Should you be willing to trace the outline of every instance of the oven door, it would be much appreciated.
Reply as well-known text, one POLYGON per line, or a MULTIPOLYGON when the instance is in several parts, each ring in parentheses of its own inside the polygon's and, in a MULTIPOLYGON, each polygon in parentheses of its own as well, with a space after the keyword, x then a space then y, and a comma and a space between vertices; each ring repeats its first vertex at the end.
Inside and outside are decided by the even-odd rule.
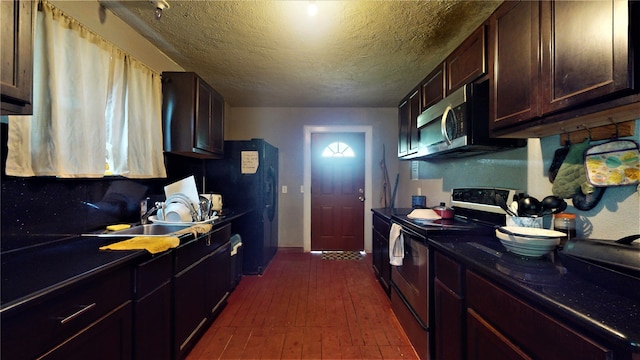
POLYGON ((428 330, 428 299, 429 251, 422 237, 415 233, 403 227, 402 232, 404 240, 404 257, 402 266, 393 266, 392 283, 403 299, 409 305, 410 310, 425 330, 428 330))

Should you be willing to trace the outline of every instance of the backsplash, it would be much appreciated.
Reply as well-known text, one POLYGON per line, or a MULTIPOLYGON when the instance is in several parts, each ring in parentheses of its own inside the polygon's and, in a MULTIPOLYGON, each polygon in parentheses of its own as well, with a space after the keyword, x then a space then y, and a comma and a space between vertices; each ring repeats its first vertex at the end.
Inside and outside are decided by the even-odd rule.
POLYGON ((167 155, 165 159, 168 177, 161 179, 129 179, 118 177, 95 179, 64 179, 52 177, 39 177, 23 178, 7 176, 4 172, 7 154, 7 123, 0 124, 2 151, 2 165, 0 200, 1 250, 6 251, 57 239, 70 234, 78 234, 101 229, 110 224, 119 223, 134 223, 140 220, 140 201, 147 197, 160 200, 164 198, 164 186, 172 182, 194 174, 198 188, 202 190, 202 161, 195 159, 167 155))

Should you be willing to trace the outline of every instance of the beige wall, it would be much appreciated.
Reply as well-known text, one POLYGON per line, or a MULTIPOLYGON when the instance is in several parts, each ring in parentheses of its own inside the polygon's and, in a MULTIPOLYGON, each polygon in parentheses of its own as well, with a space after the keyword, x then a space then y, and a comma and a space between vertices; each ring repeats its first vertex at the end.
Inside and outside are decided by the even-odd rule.
MULTIPOLYGON (((372 127, 372 207, 380 207, 382 175, 379 164, 382 158, 382 145, 385 144, 387 165, 389 169, 390 177, 397 172, 397 110, 393 108, 230 108, 225 117, 225 140, 242 140, 254 138, 262 138, 279 148, 279 245, 285 247, 303 247, 303 194, 299 191, 304 182, 304 126, 347 126, 366 125, 372 127), (284 195, 281 190, 283 185, 288 186, 288 192, 284 195)), ((370 209, 365 209, 365 216, 370 217, 370 209)), ((370 239, 365 239, 366 244, 370 244, 370 239)))

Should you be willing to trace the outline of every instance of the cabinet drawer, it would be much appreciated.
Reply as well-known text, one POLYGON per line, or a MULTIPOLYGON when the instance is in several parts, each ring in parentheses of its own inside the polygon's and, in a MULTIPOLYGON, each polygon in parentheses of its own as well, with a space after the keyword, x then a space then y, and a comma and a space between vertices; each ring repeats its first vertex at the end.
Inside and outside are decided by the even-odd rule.
POLYGON ((382 235, 388 238, 389 236, 391 225, 388 220, 386 220, 378 216, 373 216, 373 228, 382 235))
POLYGON ((47 300, 35 304, 27 303, 6 314, 2 314, 1 324, 2 328, 2 357, 9 359, 33 358, 41 355, 55 345, 69 338, 95 321, 130 299, 131 283, 131 269, 127 267, 102 276, 84 284, 61 289, 57 295, 47 300))
POLYGON ((472 272, 467 271, 467 299, 468 307, 473 310, 507 338, 534 358, 545 359, 609 359, 612 355, 611 350, 607 349, 560 323, 492 284, 472 272))
POLYGON ((134 299, 140 299, 170 280, 173 271, 172 262, 173 256, 172 252, 165 252, 160 255, 140 264, 136 268, 134 278, 134 299))
POLYGON ((462 297, 462 285, 463 269, 461 265, 448 257, 440 253, 436 253, 434 257, 435 275, 441 282, 458 295, 462 297))
POLYGON ((197 239, 177 248, 175 252, 175 274, 180 273, 207 255, 214 251, 220 246, 229 241, 231 234, 231 225, 229 224, 214 230, 206 235, 198 237, 197 239))

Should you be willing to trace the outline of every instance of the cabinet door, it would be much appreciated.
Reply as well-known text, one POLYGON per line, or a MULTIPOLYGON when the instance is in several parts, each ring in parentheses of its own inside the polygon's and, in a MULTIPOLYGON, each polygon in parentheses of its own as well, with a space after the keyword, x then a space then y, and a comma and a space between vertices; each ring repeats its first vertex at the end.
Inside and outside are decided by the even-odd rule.
POLYGON ((409 101, 409 107, 410 111, 408 131, 409 131, 408 151, 410 155, 411 154, 417 152, 419 145, 419 132, 417 126, 417 118, 420 114, 421 109, 420 104, 420 92, 417 88, 414 93, 410 96, 409 101))
POLYGON ((495 128, 513 124, 536 117, 540 114, 539 99, 539 25, 539 3, 535 1, 522 1, 518 2, 504 2, 490 18, 488 44, 489 48, 490 118, 490 127, 495 128))
POLYGON ((195 147, 203 151, 212 152, 213 148, 211 132, 213 117, 213 101, 210 89, 202 80, 198 79, 197 81, 198 87, 196 103, 196 110, 195 125, 196 131, 194 135, 195 139, 195 147))
POLYGON ((446 58, 447 84, 447 95, 483 75, 486 74, 486 59, 485 26, 481 26, 473 33, 457 48, 446 58))
POLYGON ((111 312, 41 357, 43 359, 56 359, 67 360, 74 359, 119 360, 132 359, 132 309, 131 302, 129 301, 111 312))
POLYGON ((223 123, 224 99, 213 89, 200 79, 198 79, 198 86, 196 122, 195 147, 204 151, 216 154, 223 154, 223 123))
POLYGON ((134 342, 134 358, 139 359, 171 359, 171 281, 173 269, 173 252, 166 252, 155 256, 149 260, 137 265, 134 274, 134 320, 133 324, 134 342))
POLYGON ((380 235, 376 232, 374 227, 372 231, 372 266, 375 274, 378 279, 380 278, 381 268, 381 263, 382 259, 381 258, 382 244, 380 240, 380 235))
POLYGON ((449 360, 464 359, 463 318, 464 311, 462 298, 437 279, 434 283, 435 321, 435 347, 436 359, 449 360))
POLYGON ((207 307, 209 316, 213 319, 222 309, 230 292, 231 280, 231 266, 230 243, 228 242, 220 247, 207 258, 207 307))
POLYGON ((1 60, 0 79, 1 107, 0 115, 21 114, 32 114, 32 65, 33 61, 32 48, 32 1, 13 0, 11 1, 0 1, 0 14, 2 26, 0 33, 0 56, 1 60))
POLYGON ((391 266, 389 263, 388 234, 384 236, 374 229, 373 234, 373 265, 379 280, 385 292, 389 295, 390 287, 390 282, 391 266))
POLYGON ((171 359, 171 285, 169 281, 162 286, 136 302, 136 307, 134 317, 134 357, 137 359, 171 359))
POLYGON ((211 148, 211 152, 218 154, 223 154, 224 150, 224 98, 217 92, 213 89, 212 96, 212 118, 210 130, 211 148))
POLYGON ((605 1, 563 1, 543 2, 541 8, 543 90, 543 113, 548 113, 576 106, 615 93, 633 88, 632 78, 633 68, 629 61, 629 3, 625 0, 607 0, 605 1))
POLYGON ((206 263, 202 260, 197 262, 192 266, 174 276, 174 348, 175 358, 183 358, 187 351, 197 341, 193 338, 197 333, 205 324, 207 320, 208 310, 205 296, 206 278, 206 263))
POLYGON ((492 327, 477 314, 472 310, 468 310, 468 360, 493 360, 497 359, 506 360, 514 360, 531 359, 516 346, 503 336, 497 330, 492 327))
POLYGON ((421 85, 421 95, 422 93, 421 108, 424 110, 434 105, 444 98, 445 94, 445 72, 446 64, 444 61, 432 71, 423 81, 421 85))
POLYGON ((417 152, 419 145, 419 132, 417 126, 417 118, 420 113, 420 89, 417 88, 403 101, 399 107, 399 132, 398 155, 400 157, 406 156, 417 152))
POLYGON ((409 121, 410 113, 410 104, 408 99, 402 102, 399 106, 398 111, 398 125, 399 129, 398 150, 398 156, 402 157, 408 154, 409 144, 409 131, 410 119, 409 121))

